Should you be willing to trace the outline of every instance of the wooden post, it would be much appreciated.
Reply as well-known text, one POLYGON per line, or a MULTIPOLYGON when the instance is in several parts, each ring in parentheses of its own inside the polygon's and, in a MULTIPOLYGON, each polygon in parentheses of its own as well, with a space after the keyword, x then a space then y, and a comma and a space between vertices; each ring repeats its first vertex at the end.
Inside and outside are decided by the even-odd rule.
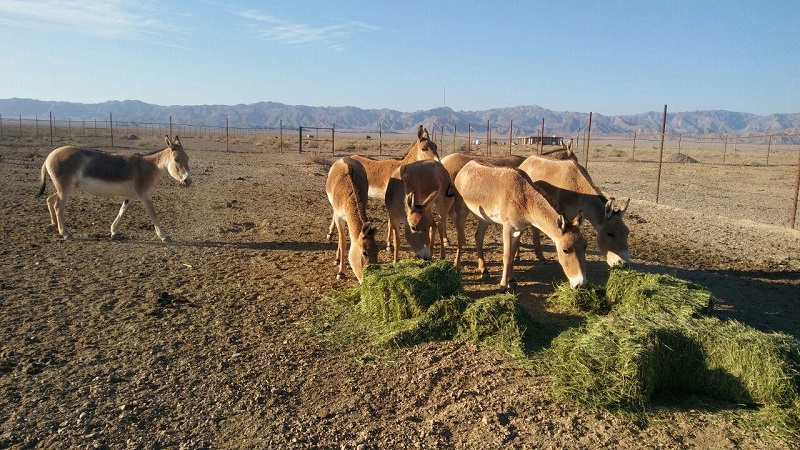
POLYGON ((333 123, 332 126, 331 130, 332 146, 332 155, 336 154, 335 153, 335 123, 333 123))
POLYGON ((798 194, 800 191, 800 149, 798 152, 798 162, 797 166, 798 168, 796 176, 793 201, 792 204, 791 217, 789 223, 792 229, 796 226, 796 222, 798 202, 798 194))
POLYGON ((513 118, 510 122, 509 137, 509 156, 511 156, 512 152, 513 129, 513 118))
POLYGON ((468 153, 471 152, 471 123, 468 123, 468 153))
POLYGON ((379 126, 379 156, 382 156, 382 123, 380 123, 379 126))
POLYGON ((53 120, 52 111, 49 112, 50 130, 50 138, 51 146, 54 145, 53 134, 53 120))
POLYGON ((283 141, 283 133, 282 118, 279 122, 279 143, 280 149, 279 151, 282 155, 284 146, 283 141))
POLYGON ((225 126, 226 146, 226 152, 230 151, 229 150, 229 120, 227 116, 226 118, 225 126))
POLYGON ((490 139, 490 131, 489 133, 490 127, 489 129, 490 125, 489 119, 487 119, 486 142, 487 148, 487 156, 491 156, 490 139))
POLYGON ((591 128, 592 122, 593 112, 590 112, 589 119, 587 135, 586 140, 586 148, 585 153, 584 168, 588 168, 589 151, 591 132, 591 128))
POLYGON ((679 156, 681 153, 681 146, 682 134, 679 134, 678 152, 679 156))
POLYGON ((723 160, 722 164, 725 165, 726 154, 728 142, 728 137, 726 134, 725 140, 723 154, 723 160))
POLYGON ((769 158, 771 146, 772 136, 771 134, 769 137, 767 153, 766 158, 766 164, 768 167, 769 163, 769 158))
POLYGON ((453 144, 453 153, 457 153, 456 144, 457 128, 457 124, 454 124, 453 144))
POLYGON ((539 152, 540 156, 543 152, 543 148, 544 130, 545 118, 543 117, 542 119, 542 123, 540 133, 539 152))
POLYGON ((0 112, 0 138, 2 138, 3 130, 2 114, 0 112))
POLYGON ((169 117, 169 134, 171 140, 173 138, 173 134, 172 119, 171 114, 169 117))
POLYGON ((110 112, 109 115, 110 134, 111 140, 111 147, 114 148, 114 142, 113 123, 113 113, 110 112))
POLYGON ((667 106, 665 103, 664 109, 662 125, 661 142, 660 148, 658 169, 657 176, 656 197, 655 202, 659 203, 660 185, 662 168, 665 131, 667 112, 667 106))
POLYGON ((631 161, 634 162, 635 162, 635 153, 636 145, 635 147, 636 141, 637 133, 638 132, 634 131, 633 144, 631 161))
POLYGON ((303 126, 299 127, 299 153, 302 153, 302 138, 303 126))

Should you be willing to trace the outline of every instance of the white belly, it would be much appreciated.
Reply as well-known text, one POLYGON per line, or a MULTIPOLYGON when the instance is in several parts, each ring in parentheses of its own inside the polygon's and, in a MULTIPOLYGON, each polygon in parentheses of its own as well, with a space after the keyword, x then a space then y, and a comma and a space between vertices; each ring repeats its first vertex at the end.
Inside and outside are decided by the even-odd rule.
POLYGON ((486 207, 482 205, 478 204, 472 204, 468 202, 466 204, 469 210, 481 221, 496 224, 503 224, 502 218, 500 212, 498 208, 486 207))
POLYGON ((89 177, 78 179, 78 188, 86 192, 97 195, 106 196, 136 196, 131 181, 111 182, 89 177))

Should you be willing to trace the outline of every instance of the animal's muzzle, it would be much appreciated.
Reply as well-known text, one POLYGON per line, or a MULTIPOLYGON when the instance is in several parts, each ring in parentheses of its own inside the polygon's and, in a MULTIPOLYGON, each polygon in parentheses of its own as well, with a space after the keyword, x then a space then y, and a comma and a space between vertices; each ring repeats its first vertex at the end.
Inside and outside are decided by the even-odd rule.
POLYGON ((186 187, 187 187, 191 185, 193 180, 192 179, 191 177, 187 177, 181 181, 182 185, 186 187))

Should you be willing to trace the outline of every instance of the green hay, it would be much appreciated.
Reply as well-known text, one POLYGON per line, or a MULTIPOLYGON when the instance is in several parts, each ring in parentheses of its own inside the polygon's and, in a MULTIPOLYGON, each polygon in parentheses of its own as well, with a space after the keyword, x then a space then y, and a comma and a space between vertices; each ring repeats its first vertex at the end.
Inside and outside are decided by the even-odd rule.
POLYGON ((387 322, 416 317, 422 314, 434 301, 464 292, 460 270, 450 262, 444 260, 432 262, 408 259, 393 264, 377 265, 370 265, 365 268, 361 288, 361 300, 359 304, 364 313, 387 322))
POLYGON ((468 296, 458 295, 443 299, 437 300, 422 314, 414 318, 396 321, 382 324, 384 331, 376 342, 380 346, 403 347, 411 346, 426 342, 450 340, 454 338, 458 329, 458 324, 462 314, 472 300, 468 296))
POLYGON ((576 314, 585 313, 607 314, 610 310, 611 306, 605 294, 605 288, 591 285, 581 287, 577 289, 573 289, 568 282, 563 282, 556 285, 553 293, 547 298, 547 302, 557 310, 564 312, 576 314))
POLYGON ((620 307, 641 314, 664 312, 684 317, 689 317, 709 314, 712 309, 712 297, 709 291, 694 283, 669 275, 649 274, 627 269, 612 269, 606 287, 606 297, 612 308, 620 307))
POLYGON ((518 300, 514 295, 505 293, 493 295, 476 300, 467 307, 462 316, 459 324, 456 339, 488 346, 504 351, 515 357, 524 357, 528 351, 527 345, 528 335, 533 329, 533 322, 518 300))
POLYGON ((587 405, 638 409, 647 408, 655 391, 675 391, 703 394, 741 404, 762 405, 764 413, 779 423, 798 425, 800 398, 800 342, 786 334, 764 333, 735 321, 723 321, 706 315, 710 310, 710 293, 696 285, 673 277, 613 270, 605 291, 613 310, 606 316, 590 315, 583 327, 566 331, 555 339, 551 347, 555 392, 558 397, 587 405))

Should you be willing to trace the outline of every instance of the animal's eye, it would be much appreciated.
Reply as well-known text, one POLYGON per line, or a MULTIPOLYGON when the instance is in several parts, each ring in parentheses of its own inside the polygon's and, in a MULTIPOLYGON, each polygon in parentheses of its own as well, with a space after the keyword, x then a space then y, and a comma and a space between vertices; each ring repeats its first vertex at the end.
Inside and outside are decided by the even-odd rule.
POLYGON ((365 251, 363 251, 362 254, 363 257, 366 258, 368 257, 368 253, 365 251))
POLYGON ((614 233, 610 232, 605 233, 607 234, 607 236, 612 238, 614 237, 614 233))
POLYGON ((572 253, 572 249, 565 249, 567 248, 563 249, 563 251, 565 254, 569 254, 572 253))

